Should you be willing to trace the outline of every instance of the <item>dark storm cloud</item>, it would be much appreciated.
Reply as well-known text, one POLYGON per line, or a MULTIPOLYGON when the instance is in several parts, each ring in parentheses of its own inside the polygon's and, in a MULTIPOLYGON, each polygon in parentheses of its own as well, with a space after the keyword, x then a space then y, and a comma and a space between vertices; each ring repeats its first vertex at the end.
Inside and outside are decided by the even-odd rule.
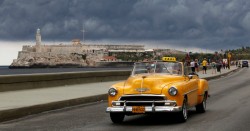
POLYGON ((5 40, 21 40, 34 39, 34 33, 37 28, 41 28, 43 40, 65 40, 69 41, 74 38, 82 38, 81 30, 83 23, 87 32, 85 36, 88 40, 97 40, 106 39, 144 41, 151 40, 164 42, 172 44, 179 46, 189 46, 207 48, 213 49, 229 47, 235 48, 249 43, 250 27, 250 0, 4 0, 0 0, 0 39, 5 40))

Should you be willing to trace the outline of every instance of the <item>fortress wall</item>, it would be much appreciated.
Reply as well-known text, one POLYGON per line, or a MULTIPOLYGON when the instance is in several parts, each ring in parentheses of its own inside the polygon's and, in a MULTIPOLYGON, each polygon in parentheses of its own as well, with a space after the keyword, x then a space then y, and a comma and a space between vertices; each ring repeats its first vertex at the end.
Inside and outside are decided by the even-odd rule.
POLYGON ((82 52, 81 48, 80 48, 76 46, 69 46, 65 47, 52 47, 48 48, 51 50, 49 51, 55 53, 59 54, 63 54, 78 53, 82 53, 82 52))
POLYGON ((30 52, 24 51, 19 51, 18 54, 18 59, 28 57, 30 56, 30 52))
POLYGON ((34 52, 20 51, 18 55, 18 58, 27 58, 42 57, 49 57, 50 56, 49 53, 45 52, 34 52))
POLYGON ((47 50, 47 52, 50 52, 60 54, 66 54, 77 53, 81 54, 90 53, 103 53, 103 49, 97 48, 87 48, 84 46, 48 46, 44 48, 48 49, 47 50))
POLYGON ((34 47, 35 46, 33 46, 26 45, 22 47, 22 51, 35 52, 36 51, 34 47))
POLYGON ((18 55, 18 59, 27 59, 34 58, 45 57, 49 57, 49 54, 47 53, 41 52, 37 53, 39 52, 31 52, 23 51, 19 51, 18 55))

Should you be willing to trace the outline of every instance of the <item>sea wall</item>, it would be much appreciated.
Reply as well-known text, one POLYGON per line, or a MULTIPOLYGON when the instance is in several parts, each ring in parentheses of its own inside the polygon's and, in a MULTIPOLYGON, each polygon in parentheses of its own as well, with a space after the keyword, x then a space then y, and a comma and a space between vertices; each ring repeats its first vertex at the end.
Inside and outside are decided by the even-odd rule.
POLYGON ((127 78, 130 74, 131 71, 97 71, 93 72, 79 72, 59 73, 39 74, 20 75, 16 75, 0 76, 0 92, 18 90, 28 89, 43 88, 53 87, 60 86, 76 84, 90 83, 95 82, 101 82, 110 81, 123 80, 127 78))

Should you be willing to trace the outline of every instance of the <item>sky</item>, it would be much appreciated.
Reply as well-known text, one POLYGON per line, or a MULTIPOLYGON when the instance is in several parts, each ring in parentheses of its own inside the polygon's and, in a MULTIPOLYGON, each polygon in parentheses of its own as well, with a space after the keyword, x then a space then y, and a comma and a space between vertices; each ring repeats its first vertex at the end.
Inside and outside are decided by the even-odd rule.
MULTIPOLYGON (((81 31, 84 25, 85 34, 84 38, 86 42, 95 43, 99 43, 104 41, 107 43, 130 43, 145 44, 149 47, 170 48, 174 48, 184 50, 206 50, 213 51, 240 48, 243 46, 250 46, 250 0, 0 0, 0 59, 4 58, 1 54, 12 53, 13 57, 17 58, 17 51, 22 49, 20 47, 30 41, 34 42, 36 29, 40 27, 43 41, 50 41, 54 42, 63 41, 68 42, 76 38, 82 39, 83 35, 81 31)), ((0 60, 0 66, 8 62, 2 63, 0 60)))

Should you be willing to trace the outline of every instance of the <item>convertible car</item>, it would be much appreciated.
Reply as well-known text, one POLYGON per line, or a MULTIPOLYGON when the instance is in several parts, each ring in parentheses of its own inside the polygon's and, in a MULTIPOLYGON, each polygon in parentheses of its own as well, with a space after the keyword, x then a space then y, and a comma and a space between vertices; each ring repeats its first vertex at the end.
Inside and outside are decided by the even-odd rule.
POLYGON ((188 118, 188 108, 195 107, 197 111, 201 113, 205 112, 206 108, 206 102, 208 95, 208 82, 204 79, 199 79, 198 75, 194 73, 189 73, 190 69, 184 66, 183 62, 177 62, 176 58, 170 57, 164 57, 161 61, 141 62, 135 63, 130 77, 126 81, 122 82, 112 85, 108 92, 108 106, 106 112, 110 113, 110 117, 113 123, 119 123, 123 122, 125 116, 140 114, 156 113, 160 113, 175 112, 177 117, 181 122, 185 122, 188 118))

